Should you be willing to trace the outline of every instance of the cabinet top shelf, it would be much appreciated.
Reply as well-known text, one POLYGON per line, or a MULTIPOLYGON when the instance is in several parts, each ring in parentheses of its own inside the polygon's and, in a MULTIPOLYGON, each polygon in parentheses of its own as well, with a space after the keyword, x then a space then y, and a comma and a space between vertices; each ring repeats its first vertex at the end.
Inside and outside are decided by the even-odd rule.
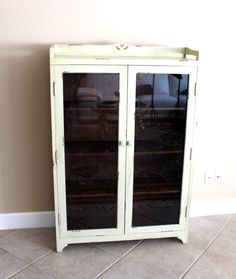
POLYGON ((50 60, 51 64, 68 64, 70 63, 75 64, 79 64, 86 59, 86 63, 101 64, 109 64, 109 61, 114 60, 119 63, 127 64, 132 63, 137 60, 141 61, 152 60, 157 61, 155 60, 163 61, 161 60, 180 61, 184 62, 191 61, 193 62, 198 60, 199 56, 199 52, 195 50, 190 49, 186 47, 178 48, 169 47, 151 46, 139 46, 131 45, 124 43, 117 43, 119 44, 103 45, 87 45, 65 44, 60 44, 52 45, 50 49, 50 60))

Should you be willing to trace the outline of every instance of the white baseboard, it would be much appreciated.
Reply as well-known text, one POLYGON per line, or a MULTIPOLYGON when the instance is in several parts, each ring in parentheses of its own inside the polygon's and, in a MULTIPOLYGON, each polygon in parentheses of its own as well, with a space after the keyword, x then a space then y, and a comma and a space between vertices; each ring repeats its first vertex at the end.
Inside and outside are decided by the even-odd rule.
MULTIPOLYGON (((34 228, 45 227, 51 227, 55 226, 55 217, 53 211, 43 211, 41 212, 35 212, 13 213, 8 213, 0 214, 0 230, 7 229, 34 228)), ((191 203, 190 217, 206 216, 213 215, 232 214, 236 214, 236 199, 220 199, 218 200, 193 200, 191 203)))
POLYGON ((14 229, 29 228, 50 227, 56 226, 55 225, 55 215, 53 211, 41 211, 43 212, 38 212, 8 213, 0 214, 0 229, 14 229))
POLYGON ((213 215, 233 214, 236 214, 236 199, 218 199, 216 200, 194 200, 191 202, 190 217, 208 216, 213 215))

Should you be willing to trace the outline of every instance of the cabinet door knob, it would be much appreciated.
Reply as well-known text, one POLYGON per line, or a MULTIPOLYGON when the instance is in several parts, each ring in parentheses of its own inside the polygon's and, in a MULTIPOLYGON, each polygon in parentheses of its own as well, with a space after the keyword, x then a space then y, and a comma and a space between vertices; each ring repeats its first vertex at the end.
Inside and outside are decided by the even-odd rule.
POLYGON ((118 143, 119 146, 124 146, 124 144, 125 146, 124 141, 120 140, 118 143))
POLYGON ((131 142, 130 141, 126 141, 126 145, 129 146, 131 146, 131 142))

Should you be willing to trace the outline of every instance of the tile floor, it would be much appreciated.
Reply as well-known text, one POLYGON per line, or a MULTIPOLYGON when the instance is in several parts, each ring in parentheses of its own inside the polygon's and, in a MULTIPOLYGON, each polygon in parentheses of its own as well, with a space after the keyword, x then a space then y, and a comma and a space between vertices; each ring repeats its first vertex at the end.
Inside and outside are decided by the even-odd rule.
POLYGON ((62 253, 55 253, 54 229, 48 228, 4 231, 0 231, 0 279, 10 278, 15 279, 21 279, 25 278, 34 279, 96 279, 175 279, 180 278, 187 279, 191 278, 212 279, 236 279, 236 215, 223 215, 219 216, 215 216, 192 218, 190 222, 190 230, 189 243, 184 245, 175 239, 164 239, 137 241, 92 244, 72 245, 66 247, 62 253))

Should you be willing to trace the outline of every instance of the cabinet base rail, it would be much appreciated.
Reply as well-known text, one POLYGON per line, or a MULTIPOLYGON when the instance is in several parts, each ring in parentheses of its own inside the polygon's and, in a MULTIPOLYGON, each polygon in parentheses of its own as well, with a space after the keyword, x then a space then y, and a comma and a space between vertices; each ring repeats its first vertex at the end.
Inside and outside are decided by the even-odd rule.
POLYGON ((62 252, 64 248, 71 244, 87 243, 104 242, 122 241, 137 240, 155 239, 166 238, 176 238, 182 242, 182 244, 187 244, 188 240, 188 230, 183 230, 175 231, 169 230, 171 231, 163 231, 152 233, 127 234, 121 235, 110 235, 104 236, 106 235, 100 235, 85 237, 57 237, 57 247, 56 251, 58 252, 62 252))

